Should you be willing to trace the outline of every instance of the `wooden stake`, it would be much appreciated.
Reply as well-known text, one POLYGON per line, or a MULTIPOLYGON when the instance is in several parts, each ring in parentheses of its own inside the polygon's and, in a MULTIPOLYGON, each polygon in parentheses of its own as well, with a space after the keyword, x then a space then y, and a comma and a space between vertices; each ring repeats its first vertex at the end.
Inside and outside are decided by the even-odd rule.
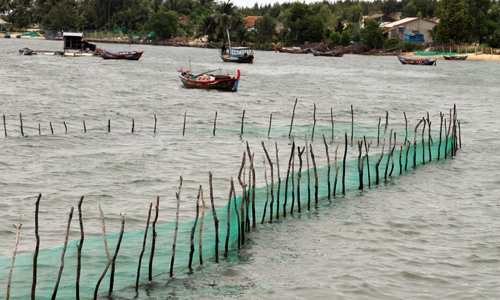
POLYGON ((342 195, 345 195, 345 183, 346 165, 346 161, 348 145, 347 131, 345 134, 345 148, 343 160, 343 167, 342 184, 342 195))
POLYGON ((428 131, 428 144, 429 162, 433 161, 432 160, 432 157, 431 144, 433 144, 431 133, 431 122, 429 117, 429 113, 427 111, 427 117, 428 131))
POLYGON ((212 211, 215 227, 215 262, 219 264, 219 222, 217 218, 214 201, 213 189, 212 180, 212 174, 213 173, 209 172, 209 180, 210 192, 210 196, 212 211))
POLYGON ((331 196, 331 192, 330 175, 331 170, 330 161, 328 147, 325 136, 323 134, 323 139, 325 147, 326 154, 327 160, 327 176, 328 194, 328 195, 329 200, 331 196))
POLYGON ((63 122, 65 129, 65 133, 67 133, 67 126, 64 120, 63 122))
MULTIPOLYGON (((276 161, 277 170, 278 184, 277 191, 277 195, 276 214, 276 219, 279 219, 279 215, 280 199, 281 178, 280 176, 279 159, 278 151, 279 151, 277 144, 275 141, 276 157, 277 163, 276 161)), ((255 180, 254 181, 255 183, 255 180)))
POLYGON ((203 194, 203 191, 200 185, 200 194, 202 202, 202 209, 200 225, 199 236, 199 257, 200 265, 204 264, 203 263, 203 253, 202 249, 203 233, 203 227, 204 223, 205 211, 206 206, 203 194))
POLYGON ((131 133, 134 133, 135 127, 135 121, 133 117, 132 120, 132 124, 131 133))
POLYGON ((351 147, 353 146, 353 142, 354 128, 354 118, 353 105, 351 105, 351 147))
POLYGON ((243 110, 243 112, 241 122, 241 128, 240 135, 241 135, 243 134, 244 124, 245 110, 243 110))
POLYGON ((317 164, 316 166, 315 158, 312 145, 311 143, 309 146, 311 154, 312 164, 313 162, 313 168, 315 179, 315 204, 318 204, 319 199, 318 192, 318 187, 319 189, 318 182, 319 181, 318 179, 317 164))
POLYGON ((386 112, 386 122, 384 128, 384 138, 380 156, 377 162, 375 167, 376 169, 376 185, 380 184, 379 183, 379 166, 383 158, 385 146, 386 137, 386 133, 388 125, 388 112, 386 112))
POLYGON ((84 133, 86 133, 86 125, 84 119, 83 122, 84 133))
POLYGON ((379 116, 378 128, 377 143, 377 147, 379 146, 380 136, 380 129, 381 119, 379 116))
POLYGON ((35 203, 35 235, 36 241, 34 254, 33 259, 33 277, 31 295, 31 300, 35 300, 36 287, 37 279, 37 262, 40 244, 40 239, 38 231, 38 219, 39 205, 42 194, 40 193, 35 203))
POLYGON ((135 292, 137 293, 138 291, 139 282, 140 278, 140 272, 143 255, 145 251, 145 249, 149 227, 151 215, 152 207, 153 203, 150 203, 149 209, 148 211, 147 222, 145 231, 143 241, 141 252, 139 256, 137 273, 136 278, 135 292))
POLYGON ((268 131, 268 140, 270 136, 270 135, 272 120, 272 114, 271 112, 270 117, 268 131))
POLYGON ((359 155, 358 156, 358 165, 359 181, 359 185, 358 189, 361 190, 363 190, 363 171, 364 161, 364 156, 362 161, 362 158, 361 160, 362 155, 363 141, 358 140, 357 144, 358 144, 359 155))
POLYGON ((109 252, 109 250, 107 242, 105 226, 105 221, 103 212, 100 205, 99 206, 100 214, 102 226, 103 235, 103 239, 105 247, 105 249, 108 260, 104 270, 96 284, 96 287, 94 291, 94 300, 98 299, 97 298, 99 287, 112 261, 112 258, 109 252))
POLYGON ((200 198, 202 187, 200 184, 199 188, 196 203, 196 212, 195 219, 191 232, 191 245, 190 250, 188 267, 191 272, 192 270, 192 262, 195 250, 194 241, 195 232, 198 220, 199 214, 199 208, 200 198))
POLYGON ((39 135, 41 135, 41 131, 40 122, 38 125, 38 129, 39 135))
POLYGON ((154 134, 156 134, 157 122, 157 117, 155 113, 154 115, 154 134))
POLYGON ((336 194, 336 191, 338 179, 338 175, 339 167, 337 163, 337 156, 339 144, 338 146, 337 144, 334 157, 335 176, 333 191, 333 195, 335 198, 336 194))
POLYGON ((19 116, 20 120, 20 125, 21 135, 24 136, 23 125, 22 116, 20 112, 19 116))
POLYGON ((214 123, 213 130, 213 136, 217 135, 216 134, 216 129, 217 115, 217 111, 215 111, 214 123))
POLYGON ((176 194, 177 203, 176 210, 176 214, 175 227, 173 243, 172 248, 172 255, 170 265, 170 277, 174 276, 173 275, 173 272, 175 255, 176 245, 178 230, 179 219, 180 201, 180 196, 183 179, 181 175, 180 178, 179 190, 176 194))
POLYGON ((62 250, 61 259, 61 264, 58 275, 54 291, 51 298, 53 300, 55 300, 57 294, 58 288, 62 274, 64 265, 64 256, 66 251, 68 240, 69 233, 71 221, 72 219, 74 207, 71 207, 68 220, 64 245, 62 250))
POLYGON ((252 177, 251 176, 252 195, 247 198, 247 211, 246 213, 248 225, 248 232, 250 227, 249 214, 249 202, 251 198, 252 205, 252 209, 253 227, 255 228, 256 223, 255 216, 255 208, 256 186, 256 173, 254 165, 254 154, 252 154, 250 150, 248 140, 246 143, 247 152, 249 157, 250 163, 250 169, 252 177))
POLYGON ((272 223, 273 219, 273 214, 274 194, 274 173, 273 164, 271 160, 267 150, 263 141, 262 140, 261 144, 264 150, 265 154, 266 157, 270 166, 271 176, 271 186, 270 191, 271 195, 270 212, 270 223, 272 223))
POLYGON ((296 98, 295 103, 293 109, 292 117, 290 127, 289 135, 289 139, 291 139, 291 135, 293 124, 294 117, 295 111, 295 110, 297 103, 298 98, 296 98))
POLYGON ((266 188, 266 200, 264 204, 263 215, 262 214, 261 224, 265 223, 264 222, 267 209, 268 200, 269 198, 269 187, 267 177, 267 170, 265 162, 265 158, 263 159, 264 169, 264 176, 266 188))
POLYGON ((5 137, 7 137, 6 123, 6 119, 4 114, 3 116, 3 120, 4 130, 5 137))
POLYGON ((288 184, 290 175, 290 171, 294 154, 295 147, 295 143, 293 140, 292 143, 291 152, 288 165, 288 169, 286 178, 285 189, 285 197, 284 201, 283 208, 284 217, 286 217, 286 207, 288 196, 288 184))
MULTIPOLYGON (((230 231, 230 225, 231 215, 230 211, 231 203, 233 198, 234 182, 233 178, 231 176, 231 185, 229 193, 227 208, 227 232, 226 237, 225 248, 224 257, 226 257, 227 259, 229 247, 230 231)), ((234 197, 235 199, 235 204, 236 202, 236 197, 234 197)))
POLYGON ((406 143, 408 139, 408 124, 407 117, 405 112, 402 113, 404 113, 405 123, 405 140, 403 144, 407 144, 406 143))
MULTIPOLYGON (((422 164, 425 165, 425 142, 424 137, 426 125, 426 121, 424 117, 423 119, 423 123, 422 136, 422 164)), ((429 147, 430 145, 430 139, 429 142, 429 147)))
POLYGON ((155 208, 155 217, 152 224, 152 232, 153 236, 152 238, 151 253, 149 262, 148 279, 150 281, 152 281, 152 272, 153 262, 155 250, 155 246, 157 235, 156 229, 155 226, 158 218, 159 210, 159 202, 160 198, 158 195, 157 198, 155 208))
MULTIPOLYGON (((243 154, 242 161, 238 176, 238 180, 242 189, 242 197, 240 209, 241 211, 241 224, 239 219, 238 221, 238 239, 239 243, 243 244, 244 236, 244 224, 245 222, 244 217, 244 213, 243 209, 247 194, 246 191, 247 186, 245 182, 243 181, 241 176, 243 171, 244 166, 245 168, 246 157, 246 153, 244 150, 243 154)), ((235 210, 238 216, 238 209, 235 202, 235 210)))
POLYGON ((53 129, 52 124, 50 121, 49 123, 51 131, 52 136, 54 133, 53 129))
POLYGON ((422 123, 423 119, 422 118, 416 126, 414 132, 414 153, 413 162, 413 166, 416 167, 416 161, 417 145, 417 130, 421 123, 422 123))
POLYGON ((81 265, 81 259, 82 251, 84 240, 84 231, 83 224, 82 211, 81 207, 83 202, 84 196, 81 196, 79 201, 78 204, 79 224, 80 230, 80 239, 77 250, 78 250, 77 259, 77 268, 76 281, 75 288, 76 296, 76 300, 80 300, 80 295, 79 291, 80 287, 81 265))
POLYGON ((11 265, 9 273, 7 288, 7 291, 6 300, 10 300, 10 291, 12 275, 14 266, 17 249, 19 241, 20 231, 22 224, 22 215, 20 215, 19 218, 18 224, 17 226, 13 224, 14 228, 17 230, 15 243, 14 248, 11 265))
POLYGON ((108 128, 108 133, 110 133, 111 124, 110 119, 108 119, 108 123, 107 130, 108 128))
POLYGON ((402 164, 402 159, 403 147, 401 144, 400 148, 399 159, 399 164, 400 170, 399 174, 402 174, 403 169, 402 164))
POLYGON ((117 244, 114 255, 112 259, 111 270, 110 279, 109 294, 113 293, 113 288, 115 271, 116 261, 120 247, 124 231, 125 222, 124 213, 120 211, 121 221, 121 226, 119 238, 117 244))
POLYGON ((183 133, 182 131, 184 137, 185 133, 186 121, 186 118, 187 112, 185 112, 184 116, 183 129, 183 133))
MULTIPOLYGON (((301 152, 300 147, 299 145, 297 148, 298 152, 299 164, 299 169, 297 175, 297 200, 299 213, 301 212, 300 191, 300 185, 302 174, 302 157, 303 153, 306 148, 306 146, 303 147, 301 152)), ((293 202, 291 210, 293 211, 293 202)))
POLYGON ((369 159, 369 151, 372 141, 371 139, 369 144, 368 142, 367 144, 366 137, 367 136, 363 136, 365 148, 365 156, 367 163, 366 162, 367 167, 368 185, 370 188, 371 184, 370 168, 369 159))
POLYGON ((314 103, 313 119, 314 122, 313 123, 312 134, 311 138, 311 142, 315 141, 314 140, 314 136, 316 121, 316 104, 314 103))
POLYGON ((409 153, 411 145, 411 142, 409 141, 407 141, 406 159, 405 167, 405 171, 407 170, 408 162, 409 153))
POLYGON ((332 124, 331 141, 333 144, 334 140, 334 125, 333 112, 333 108, 331 108, 331 124, 332 124))
POLYGON ((310 182, 310 174, 309 155, 309 147, 307 146, 308 144, 307 137, 305 134, 305 144, 306 158, 307 176, 307 181, 308 207, 308 211, 310 208, 311 199, 310 182))
POLYGON ((384 180, 388 180, 387 179, 389 164, 391 157, 392 141, 392 137, 393 129, 391 129, 389 136, 389 143, 387 159, 385 169, 384 176, 384 180))

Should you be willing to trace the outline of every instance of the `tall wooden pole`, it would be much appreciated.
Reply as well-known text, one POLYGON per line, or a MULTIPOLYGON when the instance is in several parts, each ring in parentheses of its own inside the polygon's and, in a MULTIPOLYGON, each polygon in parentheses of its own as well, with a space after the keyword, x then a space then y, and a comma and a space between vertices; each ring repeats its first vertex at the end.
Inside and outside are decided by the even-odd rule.
POLYGON ((35 235, 36 241, 34 254, 33 259, 33 277, 31 293, 31 300, 35 300, 36 289, 37 279, 37 262, 40 244, 40 239, 38 231, 38 219, 39 205, 42 194, 39 194, 37 199, 35 203, 35 235))

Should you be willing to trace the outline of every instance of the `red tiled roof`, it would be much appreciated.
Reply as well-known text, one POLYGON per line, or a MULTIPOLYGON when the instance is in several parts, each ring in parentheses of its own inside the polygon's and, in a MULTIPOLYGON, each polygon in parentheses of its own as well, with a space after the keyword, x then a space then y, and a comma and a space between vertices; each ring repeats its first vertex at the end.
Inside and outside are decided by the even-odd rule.
POLYGON ((255 25, 256 19, 257 21, 259 19, 263 17, 261 16, 248 16, 243 20, 245 21, 245 25, 248 29, 248 27, 252 27, 255 25))

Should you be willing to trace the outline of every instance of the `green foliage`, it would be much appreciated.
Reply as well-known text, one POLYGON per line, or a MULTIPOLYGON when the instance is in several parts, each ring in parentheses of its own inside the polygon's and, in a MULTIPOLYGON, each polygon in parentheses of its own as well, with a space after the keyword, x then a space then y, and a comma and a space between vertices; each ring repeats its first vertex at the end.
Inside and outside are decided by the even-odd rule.
POLYGON ((347 46, 349 45, 351 40, 351 36, 349 32, 347 31, 343 31, 341 34, 340 44, 343 46, 347 46))
POLYGON ((341 37, 341 33, 337 32, 332 32, 329 37, 331 44, 336 45, 340 45, 341 37))
POLYGON ((411 1, 407 3, 403 10, 404 16, 407 17, 415 17, 417 14, 417 8, 413 1, 411 1))
POLYGON ((287 44, 293 44, 298 45, 303 44, 306 42, 319 42, 323 40, 325 32, 325 25, 321 17, 314 14, 310 6, 296 1, 287 12, 285 22, 285 29, 287 32, 285 36, 285 40, 287 44))
POLYGON ((161 10, 152 14, 149 20, 148 25, 148 29, 156 33, 157 36, 164 39, 166 38, 170 38, 174 36, 179 26, 178 18, 179 18, 178 14, 174 11, 170 11, 166 12, 162 9, 161 10))
POLYGON ((255 21, 254 27, 255 41, 258 43, 268 43, 272 42, 276 29, 276 22, 270 15, 266 14, 265 16, 255 21))
POLYGON ((470 33, 474 25, 474 20, 470 14, 467 6, 460 0, 443 0, 440 7, 436 11, 436 16, 441 20, 437 26, 436 37, 439 42, 465 42, 471 39, 470 33))
POLYGON ((359 33, 363 46, 367 49, 380 48, 384 43, 383 28, 379 27, 379 22, 374 19, 369 18, 365 20, 365 28, 360 29, 359 33))
POLYGON ((78 26, 78 17, 77 13, 75 9, 75 5, 74 1, 70 0, 65 0, 60 2, 49 11, 47 15, 43 19, 41 24, 43 28, 50 30, 62 30, 66 31, 75 30, 78 26))

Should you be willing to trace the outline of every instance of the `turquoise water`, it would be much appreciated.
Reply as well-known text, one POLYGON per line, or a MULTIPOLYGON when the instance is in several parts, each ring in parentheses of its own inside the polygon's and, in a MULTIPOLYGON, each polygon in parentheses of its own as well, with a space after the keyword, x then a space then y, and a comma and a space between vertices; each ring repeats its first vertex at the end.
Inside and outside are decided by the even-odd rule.
MULTIPOLYGON (((239 251, 233 246, 229 256, 218 263, 209 258, 191 274, 179 263, 173 277, 168 276, 168 261, 159 263, 152 284, 142 280, 137 299, 218 297, 263 298, 337 298, 341 299, 406 298, 494 298, 498 291, 495 279, 498 275, 496 251, 499 238, 495 225, 497 186, 495 156, 498 141, 491 138, 497 130, 496 97, 499 93, 494 76, 499 67, 495 63, 467 61, 452 64, 440 59, 436 67, 403 66, 393 57, 370 57, 347 55, 342 58, 286 55, 272 52, 257 52, 254 65, 222 64, 216 50, 132 45, 135 50, 146 50, 138 62, 104 61, 98 58, 63 58, 40 56, 18 56, 17 49, 23 48, 59 50, 60 41, 1 40, 0 44, 0 78, 2 82, 2 113, 6 118, 8 136, 0 142, 2 151, 0 183, 2 190, 0 233, 0 250, 8 272, 15 240, 14 224, 22 213, 23 223, 16 262, 29 261, 34 248, 34 200, 42 192, 40 216, 41 250, 63 246, 69 209, 84 195, 83 213, 86 239, 102 237, 99 204, 105 213, 107 233, 116 236, 120 229, 120 210, 126 215, 125 231, 144 230, 149 205, 160 195, 162 212, 157 223, 165 226, 175 220, 175 194, 179 187, 179 176, 183 177, 180 222, 192 221, 199 184, 203 185, 206 199, 208 194, 208 171, 212 172, 216 207, 227 204, 230 178, 237 178, 243 152, 248 141, 261 174, 256 185, 264 188, 262 140, 273 155, 275 142, 279 148, 281 176, 285 176, 290 147, 289 130, 294 103, 297 98, 292 136, 302 148, 305 133, 311 141, 315 104, 317 120, 313 142, 318 166, 326 165, 322 135, 328 140, 332 157, 337 144, 341 158, 345 133, 351 130, 351 104, 354 109, 355 137, 363 135, 373 141, 370 153, 377 154, 377 124, 389 111, 389 127, 397 129, 399 144, 404 138, 405 112, 408 118, 411 141, 415 124, 429 112, 433 131, 438 132, 440 111, 447 116, 456 102, 461 123, 463 147, 455 158, 412 170, 405 176, 393 179, 376 188, 348 192, 346 196, 320 202, 317 207, 259 226, 239 251), (183 67, 201 71, 223 67, 223 72, 234 73, 239 67, 243 75, 237 93, 186 90, 182 87, 174 70, 183 67), (331 112, 335 121, 333 144, 331 136, 331 112), (25 138, 20 133, 20 112, 22 116, 25 138), (217 112, 216 132, 213 136, 215 112, 217 112), (244 110, 243 135, 241 125, 244 110)), ((27 269, 13 274, 13 286, 23 290, 31 288, 32 271, 27 269)), ((114 297, 128 299, 136 296, 133 288, 114 291, 114 297)), ((78 222, 73 218, 69 239, 74 244, 79 238, 78 222)), ((356 145, 349 147, 349 159, 358 158, 356 145)), ((99 45, 112 50, 122 50, 123 45, 99 45)), ((170 248, 172 240, 169 236, 161 242, 170 248)), ((115 240, 109 239, 110 248, 114 250, 115 240)), ((0 286, 7 286, 6 279, 0 279, 0 286)), ((104 268, 90 271, 100 274, 104 268)), ((101 292, 109 288, 103 282, 101 292)))

